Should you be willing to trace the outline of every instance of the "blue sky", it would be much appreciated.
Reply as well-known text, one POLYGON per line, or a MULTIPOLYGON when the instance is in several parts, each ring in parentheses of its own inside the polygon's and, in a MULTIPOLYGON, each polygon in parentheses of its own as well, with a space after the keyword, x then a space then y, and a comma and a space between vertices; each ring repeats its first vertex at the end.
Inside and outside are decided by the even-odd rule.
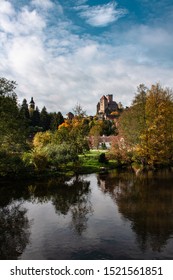
POLYGON ((61 111, 64 115, 73 109, 78 102, 88 114, 94 115, 96 111, 96 105, 103 94, 113 94, 115 101, 120 102, 125 106, 130 105, 139 84, 143 83, 149 87, 156 82, 160 82, 162 86, 171 88, 173 84, 173 9, 173 0, 151 0, 119 0, 115 1, 95 0, 0 0, 0 76, 14 80, 18 83, 17 92, 20 104, 25 97, 29 102, 32 95, 40 110, 44 105, 50 111, 61 111))

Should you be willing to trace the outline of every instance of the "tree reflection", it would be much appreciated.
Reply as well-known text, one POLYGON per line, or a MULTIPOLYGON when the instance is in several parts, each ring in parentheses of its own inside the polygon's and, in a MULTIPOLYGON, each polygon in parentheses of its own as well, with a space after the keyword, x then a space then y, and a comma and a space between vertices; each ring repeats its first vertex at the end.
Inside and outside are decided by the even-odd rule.
POLYGON ((131 226, 137 235, 137 240, 142 250, 144 251, 148 248, 152 248, 153 251, 160 252, 167 243, 167 241, 173 233, 173 211, 172 207, 173 203, 172 175, 168 174, 163 175, 158 173, 154 175, 150 173, 142 174, 138 177, 130 173, 126 174, 124 173, 119 176, 105 177, 98 177, 98 182, 103 192, 108 192, 119 208, 120 213, 127 219, 131 221, 131 226))
POLYGON ((82 179, 82 177, 75 177, 70 182, 62 180, 52 179, 46 183, 39 183, 27 186, 30 193, 30 201, 38 203, 43 203, 51 201, 55 209, 55 212, 59 215, 64 215, 64 216, 69 214, 71 217, 71 222, 70 227, 76 230, 79 235, 86 230, 87 226, 87 222, 90 215, 92 215, 93 209, 92 211, 92 206, 89 199, 91 191, 90 188, 90 182, 82 179))
POLYGON ((61 187, 56 194, 52 199, 52 201, 57 213, 60 214, 67 215, 69 212, 72 216, 71 227, 75 229, 80 236, 84 230, 85 231, 87 227, 87 224, 88 218, 92 213, 92 206, 89 200, 90 188, 89 189, 90 183, 90 182, 77 178, 76 178, 69 184, 65 186, 67 187, 61 187))
POLYGON ((23 208, 22 208, 21 204, 11 204, 0 209, 0 259, 16 259, 21 255, 29 241, 29 227, 30 227, 28 219, 26 215, 27 210, 23 208))

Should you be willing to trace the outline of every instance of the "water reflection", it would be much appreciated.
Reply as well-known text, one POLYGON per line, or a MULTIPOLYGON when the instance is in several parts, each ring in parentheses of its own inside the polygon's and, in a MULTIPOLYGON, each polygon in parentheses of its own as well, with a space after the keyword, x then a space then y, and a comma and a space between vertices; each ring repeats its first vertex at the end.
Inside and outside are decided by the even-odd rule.
POLYGON ((29 241, 29 239, 30 231, 29 233, 30 224, 26 214, 27 210, 23 208, 21 203, 15 203, 8 205, 0 209, 0 259, 15 259, 19 257, 21 255, 29 241))
POLYGON ((112 172, 105 175, 100 175, 94 174, 76 177, 68 181, 63 178, 52 179, 41 181, 17 182, 11 182, 1 183, 0 190, 0 255, 1 259, 145 259, 154 258, 173 259, 173 199, 173 174, 169 172, 138 174, 138 176, 131 172, 112 172))
POLYGON ((74 177, 70 182, 55 180, 49 180, 46 185, 41 183, 36 185, 30 185, 28 188, 31 195, 30 200, 34 203, 43 203, 51 201, 55 209, 55 211, 58 215, 62 215, 66 216, 67 214, 71 214, 71 220, 70 227, 76 230, 76 232, 80 235, 86 230, 88 218, 93 212, 89 197, 91 192, 90 187, 90 182, 82 179, 81 177, 74 177))
POLYGON ((119 211, 123 216, 125 220, 129 220, 131 223, 131 227, 136 234, 136 239, 140 247, 143 252, 150 248, 154 251, 161 252, 173 234, 173 191, 172 174, 168 171, 163 171, 154 173, 150 172, 141 174, 138 176, 132 173, 128 173, 112 174, 108 176, 98 176, 98 183, 102 191, 109 194, 112 199, 118 206, 119 211))

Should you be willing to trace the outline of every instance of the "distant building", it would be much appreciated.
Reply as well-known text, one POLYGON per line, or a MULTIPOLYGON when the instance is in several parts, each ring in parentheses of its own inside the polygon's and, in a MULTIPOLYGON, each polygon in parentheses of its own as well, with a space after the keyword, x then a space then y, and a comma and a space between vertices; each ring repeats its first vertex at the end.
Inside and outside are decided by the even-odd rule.
POLYGON ((113 140, 117 138, 118 137, 113 135, 107 136, 104 135, 100 136, 89 136, 88 141, 89 139, 89 145, 91 149, 97 149, 105 147, 103 148, 108 149, 112 148, 111 147, 111 144, 113 140))
POLYGON ((97 115, 105 118, 109 118, 109 116, 110 116, 112 112, 118 112, 120 108, 119 109, 119 104, 118 104, 114 101, 113 100, 113 95, 111 94, 107 95, 103 95, 97 105, 97 115))
POLYGON ((71 112, 70 112, 66 114, 67 118, 70 120, 72 120, 74 118, 74 114, 71 112))
POLYGON ((33 97, 31 97, 31 100, 29 104, 29 110, 35 110, 35 103, 33 99, 33 97))

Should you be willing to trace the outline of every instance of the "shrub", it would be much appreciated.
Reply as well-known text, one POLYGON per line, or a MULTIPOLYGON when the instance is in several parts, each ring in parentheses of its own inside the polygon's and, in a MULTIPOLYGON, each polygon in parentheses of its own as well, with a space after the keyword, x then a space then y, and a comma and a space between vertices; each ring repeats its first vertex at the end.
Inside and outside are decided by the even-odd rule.
POLYGON ((108 163, 108 159, 106 157, 105 153, 101 153, 99 156, 98 162, 99 161, 101 163, 108 163))

